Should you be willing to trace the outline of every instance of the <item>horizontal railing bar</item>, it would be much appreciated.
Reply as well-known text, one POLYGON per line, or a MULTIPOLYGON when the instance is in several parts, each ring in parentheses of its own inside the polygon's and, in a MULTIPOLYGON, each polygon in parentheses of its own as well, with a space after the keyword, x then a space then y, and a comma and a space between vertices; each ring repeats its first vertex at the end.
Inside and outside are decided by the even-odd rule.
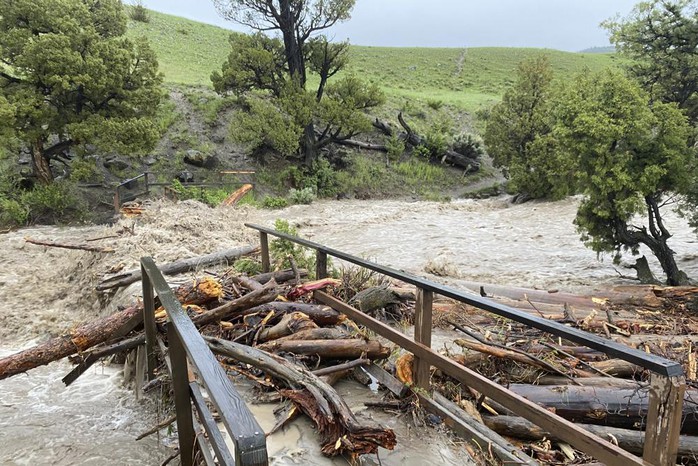
POLYGON ((232 457, 219 429, 209 409, 197 384, 191 381, 190 388, 193 402, 199 414, 199 417, 208 436, 209 442, 215 452, 219 464, 226 466, 235 466, 235 459, 232 457))
POLYGON ((143 257, 140 262, 147 273, 163 307, 167 310, 169 319, 168 325, 173 325, 181 339, 189 360, 201 378, 213 404, 234 441, 236 448, 235 455, 239 465, 268 465, 265 433, 229 379, 226 373, 210 350, 191 320, 185 312, 151 257, 143 257))
POLYGON ((320 251, 329 255, 433 292, 479 308, 495 314, 549 333, 565 339, 597 350, 666 376, 678 376, 684 374, 681 364, 671 360, 647 353, 575 328, 526 313, 505 305, 497 303, 487 298, 477 296, 389 267, 380 265, 375 263, 314 242, 258 225, 246 223, 247 227, 320 251))

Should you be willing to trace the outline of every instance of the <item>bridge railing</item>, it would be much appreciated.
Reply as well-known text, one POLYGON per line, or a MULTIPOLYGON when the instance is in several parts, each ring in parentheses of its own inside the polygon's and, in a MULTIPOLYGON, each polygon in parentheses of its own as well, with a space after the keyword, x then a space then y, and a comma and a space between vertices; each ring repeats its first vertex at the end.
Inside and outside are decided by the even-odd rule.
POLYGON ((151 257, 143 257, 141 261, 148 379, 152 381, 156 368, 157 331, 154 314, 156 294, 168 315, 167 330, 169 365, 174 393, 181 463, 186 466, 194 464, 195 442, 199 442, 202 455, 208 464, 233 465, 268 465, 268 460, 265 434, 189 317, 165 280, 151 257), (235 447, 231 453, 202 395, 202 385, 206 391, 235 447), (195 422, 202 424, 207 434, 207 440, 194 429, 195 422), (199 415, 199 422, 195 421, 192 412, 192 404, 199 415), (215 454, 217 460, 215 464, 209 446, 215 454), (198 376, 198 381, 193 375, 190 365, 198 376))
POLYGON ((315 292, 316 299, 332 307, 415 355, 415 384, 428 392, 430 388, 430 366, 434 366, 463 383, 550 432, 554 432, 557 437, 610 466, 643 465, 667 466, 675 464, 682 416, 683 397, 686 385, 682 366, 677 362, 653 355, 557 322, 534 316, 520 310, 410 274, 366 260, 314 242, 258 225, 245 224, 259 232, 263 270, 269 272, 270 264, 268 236, 270 235, 316 250, 316 274, 318 278, 326 277, 328 255, 416 286, 415 330, 413 339, 366 314, 322 292, 315 292), (651 371, 648 412, 646 422, 644 449, 642 459, 636 456, 512 392, 496 383, 436 352, 431 349, 432 317, 432 303, 435 293, 526 325, 632 363, 651 371))

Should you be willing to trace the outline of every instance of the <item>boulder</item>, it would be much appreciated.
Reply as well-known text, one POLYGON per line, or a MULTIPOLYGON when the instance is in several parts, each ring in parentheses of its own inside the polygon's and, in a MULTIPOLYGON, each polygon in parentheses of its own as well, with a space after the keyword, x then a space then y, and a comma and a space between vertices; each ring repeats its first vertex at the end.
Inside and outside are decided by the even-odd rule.
POLYGON ((104 158, 103 165, 104 167, 111 171, 111 170, 120 171, 129 168, 130 164, 126 161, 119 157, 114 155, 108 156, 104 158))
POLYGON ((211 168, 216 164, 216 160, 214 156, 207 154, 202 153, 201 151, 191 149, 186 152, 184 156, 184 162, 190 165, 203 168, 211 168))

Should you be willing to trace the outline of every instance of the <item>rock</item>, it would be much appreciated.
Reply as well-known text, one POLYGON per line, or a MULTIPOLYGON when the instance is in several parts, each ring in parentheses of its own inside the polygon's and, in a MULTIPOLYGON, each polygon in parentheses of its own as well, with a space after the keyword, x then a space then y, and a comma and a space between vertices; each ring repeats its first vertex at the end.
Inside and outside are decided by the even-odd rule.
POLYGON ((144 159, 143 158, 143 163, 148 166, 151 166, 157 163, 157 159, 155 157, 151 156, 144 159))
POLYGON ((216 159, 213 155, 205 154, 197 150, 190 149, 186 153, 183 160, 186 163, 197 167, 206 168, 212 168, 216 163, 216 159))
POLYGON ((30 165, 31 163, 31 157, 27 154, 23 154, 25 153, 21 154, 18 160, 18 164, 21 165, 30 165))
POLYGON ((106 156, 103 162, 103 166, 109 170, 113 170, 120 171, 129 168, 130 164, 124 160, 117 156, 106 156))
POLYGON ((177 176, 177 178, 180 182, 185 183, 189 183, 194 182, 194 176, 191 172, 187 171, 181 171, 177 176))

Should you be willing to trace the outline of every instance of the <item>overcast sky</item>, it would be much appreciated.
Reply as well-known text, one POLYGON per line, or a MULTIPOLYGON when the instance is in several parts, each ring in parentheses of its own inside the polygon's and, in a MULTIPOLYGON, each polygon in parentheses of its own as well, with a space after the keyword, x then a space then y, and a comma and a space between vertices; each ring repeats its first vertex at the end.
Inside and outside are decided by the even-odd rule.
MULTIPOLYGON (((606 31, 599 27, 600 22, 619 13, 625 17, 639 0, 384 0, 357 0, 352 19, 331 29, 328 34, 338 40, 349 39, 353 44, 383 46, 466 47, 504 46, 553 48, 570 51, 578 51, 589 47, 609 45, 606 31)), ((240 26, 223 20, 217 14, 211 2, 206 0, 144 0, 144 4, 151 9, 237 30, 243 30, 240 26)))

